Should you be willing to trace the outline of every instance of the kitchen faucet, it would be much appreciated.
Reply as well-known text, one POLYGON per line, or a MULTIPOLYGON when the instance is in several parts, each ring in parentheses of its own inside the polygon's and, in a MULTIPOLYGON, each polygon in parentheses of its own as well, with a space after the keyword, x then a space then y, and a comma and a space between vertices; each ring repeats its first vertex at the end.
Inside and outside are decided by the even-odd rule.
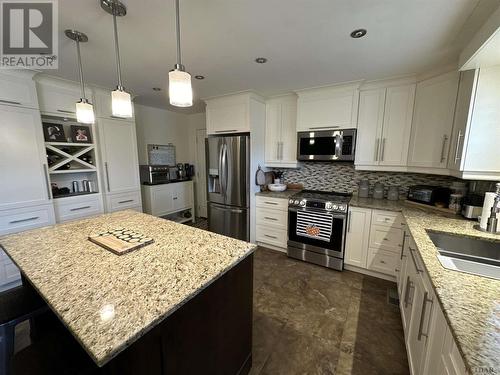
POLYGON ((496 183, 496 195, 494 199, 494 202, 491 208, 491 212, 487 222, 487 227, 486 229, 488 232, 495 233, 497 232, 497 228, 498 220, 497 215, 500 211, 500 183, 496 183))

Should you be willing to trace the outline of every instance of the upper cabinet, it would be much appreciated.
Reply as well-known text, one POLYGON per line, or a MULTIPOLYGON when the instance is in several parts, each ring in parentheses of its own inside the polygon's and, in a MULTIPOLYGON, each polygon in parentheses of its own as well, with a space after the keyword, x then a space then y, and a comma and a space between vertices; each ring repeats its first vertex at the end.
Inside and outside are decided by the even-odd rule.
POLYGON ((461 76, 453 129, 452 142, 448 167, 453 175, 467 179, 476 179, 495 180, 500 178, 500 159, 498 149, 500 142, 500 93, 500 66, 478 69, 474 71, 462 72, 461 76))
POLYGON ((297 96, 294 94, 269 99, 266 103, 266 121, 265 144, 265 165, 268 167, 292 168, 297 167, 297 159, 296 155, 297 143, 296 115, 297 111, 297 96))
POLYGON ((239 133, 251 132, 254 119, 252 116, 253 110, 257 103, 263 104, 264 102, 260 97, 250 92, 229 95, 206 100, 206 110, 207 132, 208 135, 239 133))
POLYGON ((410 145, 408 157, 408 166, 417 167, 439 168, 446 169, 448 160, 448 154, 453 123, 459 78, 459 72, 452 72, 417 83, 415 105, 410 141, 410 145))
POLYGON ((360 91, 358 124, 357 145, 355 164, 357 169, 376 169, 381 166, 396 167, 406 167, 414 100, 415 92, 415 83, 395 86, 373 88, 360 91))
MULTIPOLYGON (((80 101, 81 95, 80 89, 77 83, 72 82, 45 76, 40 76, 36 78, 40 111, 44 114, 54 115, 60 117, 69 116, 76 117, 76 102, 80 101)), ((93 103, 91 89, 87 87, 86 90, 86 95, 93 103)))
POLYGON ((358 111, 359 89, 360 82, 352 83, 333 86, 296 91, 298 97, 297 120, 297 131, 313 131, 333 129, 341 129, 356 128, 358 111))
POLYGON ((3 104, 15 106, 19 106, 38 109, 38 101, 36 92, 35 83, 32 78, 34 74, 33 72, 25 71, 16 71, 4 70, 0 75, 0 104, 3 104))

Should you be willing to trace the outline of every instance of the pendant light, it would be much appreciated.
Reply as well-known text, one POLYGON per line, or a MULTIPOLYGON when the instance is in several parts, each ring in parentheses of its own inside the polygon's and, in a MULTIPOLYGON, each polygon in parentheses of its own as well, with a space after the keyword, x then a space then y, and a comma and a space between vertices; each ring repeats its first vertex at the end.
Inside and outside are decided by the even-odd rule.
POLYGON ((107 12, 113 16, 114 35, 114 39, 116 59, 116 70, 118 81, 117 88, 111 93, 112 99, 112 115, 123 118, 132 118, 132 103, 130 94, 126 92, 122 84, 121 69, 119 45, 118 40, 117 17, 121 17, 126 15, 126 8, 124 4, 117 0, 101 0, 101 7, 107 12))
POLYGON ((81 88, 81 96, 80 101, 76 103, 76 113, 77 121, 81 123, 88 124, 94 124, 95 120, 95 116, 93 106, 86 97, 85 92, 84 78, 81 57, 80 47, 80 43, 84 43, 88 41, 87 35, 78 31, 74 30, 65 30, 65 35, 76 42, 78 63, 79 69, 79 73, 81 88))
POLYGON ((190 107, 193 103, 193 95, 191 83, 191 75, 185 71, 185 67, 182 65, 181 58, 180 33, 179 0, 175 0, 176 20, 176 31, 177 53, 177 62, 174 67, 174 69, 169 72, 169 100, 171 105, 179 107, 190 107))

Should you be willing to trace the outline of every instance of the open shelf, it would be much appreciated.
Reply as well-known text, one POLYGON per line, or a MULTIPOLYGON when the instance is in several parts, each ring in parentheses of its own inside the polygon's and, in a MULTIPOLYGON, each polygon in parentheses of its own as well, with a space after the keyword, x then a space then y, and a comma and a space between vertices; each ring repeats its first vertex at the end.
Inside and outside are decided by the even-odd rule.
POLYGON ((95 194, 97 194, 100 192, 80 192, 76 193, 71 193, 67 194, 55 195, 52 197, 55 199, 61 199, 69 197, 79 196, 95 194))
POLYGON ((87 168, 89 169, 72 169, 60 170, 50 171, 49 174, 63 174, 76 173, 80 173, 97 172, 97 169, 95 168, 91 168, 93 169, 87 168))
POLYGON ((45 145, 57 146, 66 147, 83 147, 94 146, 95 148, 95 144, 93 143, 77 143, 59 142, 45 142, 45 145))
POLYGON ((193 211, 190 207, 186 209, 182 209, 178 211, 162 216, 162 218, 173 221, 180 224, 190 222, 188 221, 193 221, 193 211), (184 217, 184 212, 188 212, 192 215, 189 217, 184 217))

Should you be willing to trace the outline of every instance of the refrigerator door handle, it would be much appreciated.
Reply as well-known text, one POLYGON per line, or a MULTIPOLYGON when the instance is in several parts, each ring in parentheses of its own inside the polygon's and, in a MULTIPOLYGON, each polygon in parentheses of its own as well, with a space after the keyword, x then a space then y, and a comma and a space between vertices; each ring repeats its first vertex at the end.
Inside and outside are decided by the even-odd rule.
POLYGON ((223 195, 224 195, 223 186, 223 156, 224 144, 221 144, 219 152, 218 164, 219 174, 219 178, 220 194, 223 195))
POLYGON ((227 189, 228 171, 227 150, 227 144, 222 145, 222 166, 221 177, 222 175, 221 182, 221 186, 223 186, 224 195, 227 195, 227 189))

